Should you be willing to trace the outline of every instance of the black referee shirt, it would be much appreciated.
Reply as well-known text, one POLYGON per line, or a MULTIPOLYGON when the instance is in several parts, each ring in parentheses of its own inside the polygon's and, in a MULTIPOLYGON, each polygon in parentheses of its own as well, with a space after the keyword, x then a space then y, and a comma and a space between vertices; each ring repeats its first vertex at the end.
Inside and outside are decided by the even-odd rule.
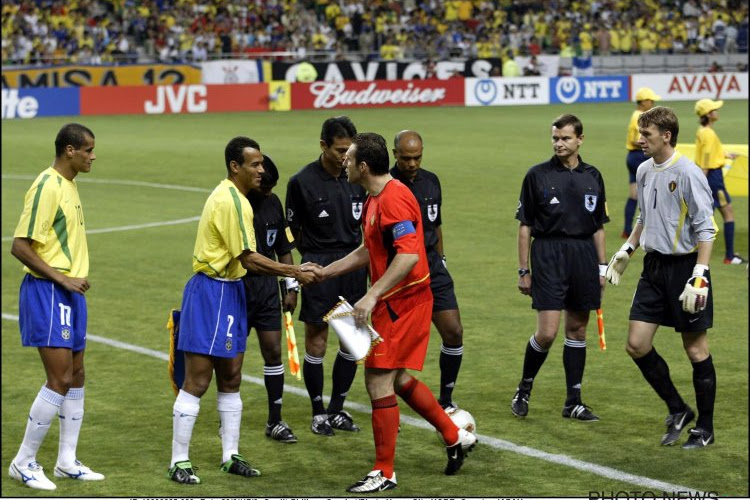
POLYGON ((348 182, 345 170, 337 179, 324 170, 320 158, 304 167, 289 179, 286 197, 286 209, 287 221, 294 234, 301 234, 297 246, 300 252, 314 252, 318 253, 350 251, 358 247, 362 242, 361 221, 366 192, 363 187, 348 182))
POLYGON ((532 228, 531 236, 536 238, 557 237, 583 238, 592 236, 603 224, 609 222, 606 206, 605 188, 600 172, 593 166, 585 163, 578 156, 579 164, 573 171, 567 168, 554 156, 548 161, 531 167, 525 176, 522 186, 516 217, 521 223, 532 228))
POLYGON ((287 226, 282 205, 280 199, 272 192, 268 197, 256 192, 250 192, 248 197, 254 212, 253 223, 256 241, 256 251, 266 257, 276 260, 277 256, 283 255, 295 248, 295 244, 287 234, 287 226))
POLYGON ((411 190, 418 202, 421 208, 424 232, 424 241, 427 251, 432 251, 438 242, 438 236, 436 230, 442 224, 441 215, 441 206, 442 202, 440 181, 434 173, 421 168, 417 169, 416 174, 413 181, 408 180, 395 165, 390 171, 392 176, 407 186, 411 190))

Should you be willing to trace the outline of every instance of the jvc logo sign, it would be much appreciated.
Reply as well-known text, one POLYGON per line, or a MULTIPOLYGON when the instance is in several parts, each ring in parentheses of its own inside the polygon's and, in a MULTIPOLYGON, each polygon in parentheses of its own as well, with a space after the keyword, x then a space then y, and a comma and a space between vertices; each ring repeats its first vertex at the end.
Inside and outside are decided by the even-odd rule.
POLYGON ((595 102, 608 102, 623 101, 627 100, 627 83, 623 78, 619 77, 608 78, 586 77, 564 77, 555 79, 557 81, 553 84, 554 92, 551 98, 552 102, 559 102, 567 104, 571 103, 584 101, 595 102))
POLYGON ((2 88, 2 119, 25 118, 32 118, 37 115, 39 108, 39 104, 36 98, 29 96, 19 97, 19 93, 17 89, 12 89, 2 88))
POLYGON ((152 101, 145 101, 144 105, 144 109, 147 114, 182 113, 184 107, 186 112, 191 113, 202 113, 207 111, 207 90, 205 85, 191 85, 183 86, 160 86, 156 87, 156 98, 152 101))

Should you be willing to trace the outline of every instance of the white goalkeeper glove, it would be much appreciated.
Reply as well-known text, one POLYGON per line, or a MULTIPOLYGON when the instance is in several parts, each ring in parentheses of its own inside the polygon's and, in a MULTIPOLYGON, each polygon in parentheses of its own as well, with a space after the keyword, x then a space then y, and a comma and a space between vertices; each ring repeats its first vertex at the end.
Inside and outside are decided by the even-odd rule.
POLYGON ((629 262, 630 255, 634 252, 634 247, 627 241, 612 257, 607 267, 605 276, 608 281, 614 285, 618 285, 621 277, 625 270, 629 262))
POLYGON ((709 281, 705 276, 708 266, 696 264, 691 277, 687 282, 678 300, 681 301, 683 310, 691 314, 695 314, 704 310, 707 304, 707 299, 709 291, 709 281))

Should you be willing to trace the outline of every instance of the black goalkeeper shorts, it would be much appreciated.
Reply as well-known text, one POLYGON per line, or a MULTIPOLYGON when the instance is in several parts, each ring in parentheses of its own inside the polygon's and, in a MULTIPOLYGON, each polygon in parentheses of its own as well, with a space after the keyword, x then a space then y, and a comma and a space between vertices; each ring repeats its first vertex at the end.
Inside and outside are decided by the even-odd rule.
POLYGON ((712 283, 709 270, 706 274, 709 284, 709 289, 706 308, 697 314, 690 314, 684 311, 679 297, 683 291, 687 281, 692 275, 692 271, 697 261, 697 253, 678 256, 660 254, 656 252, 648 252, 644 258, 643 269, 632 303, 629 319, 676 328, 676 332, 702 332, 712 327, 713 317, 713 294, 711 288, 712 283))

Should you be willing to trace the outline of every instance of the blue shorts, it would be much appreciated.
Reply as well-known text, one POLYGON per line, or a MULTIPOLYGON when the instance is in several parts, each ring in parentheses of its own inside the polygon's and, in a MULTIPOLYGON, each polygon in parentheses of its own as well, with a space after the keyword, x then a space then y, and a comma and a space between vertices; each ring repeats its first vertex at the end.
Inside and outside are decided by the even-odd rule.
POLYGON ((87 318, 87 307, 84 295, 66 290, 50 280, 37 278, 27 273, 21 284, 19 298, 19 324, 21 333, 22 345, 32 347, 61 347, 70 349, 74 352, 84 351, 86 344, 87 318))
POLYGON ((717 209, 731 203, 731 198, 725 187, 722 168, 717 168, 715 169, 708 170, 707 176, 707 180, 713 196, 713 207, 717 209))
POLYGON ((247 323, 244 285, 242 281, 222 281, 211 278, 202 273, 196 273, 186 284, 181 308, 180 329, 178 348, 183 351, 219 357, 233 358, 246 351, 247 323))
POLYGON ((640 150, 629 150, 626 159, 626 163, 629 173, 629 183, 636 183, 636 173, 638 168, 640 164, 647 160, 649 158, 640 150))

